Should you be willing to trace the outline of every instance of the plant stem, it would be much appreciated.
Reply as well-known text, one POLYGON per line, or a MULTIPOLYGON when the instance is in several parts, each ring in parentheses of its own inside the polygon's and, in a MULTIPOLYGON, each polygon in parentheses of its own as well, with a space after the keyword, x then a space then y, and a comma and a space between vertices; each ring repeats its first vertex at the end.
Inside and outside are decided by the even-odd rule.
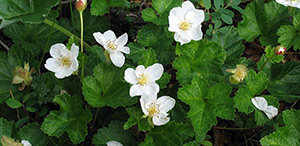
POLYGON ((265 61, 263 65, 259 71, 260 73, 266 65, 268 61, 269 62, 271 59, 271 58, 275 56, 274 54, 273 56, 272 56, 265 61))
POLYGON ((48 47, 48 45, 52 35, 54 23, 54 20, 52 23, 51 30, 46 43, 45 46, 42 57, 41 58, 38 68, 38 69, 40 73, 40 67, 44 58, 44 56, 48 47))
POLYGON ((83 80, 84 76, 84 61, 83 46, 83 19, 82 12, 84 11, 80 11, 79 13, 80 15, 81 29, 81 51, 82 55, 81 68, 82 66, 81 73, 81 82, 83 80))
MULTIPOLYGON (((61 26, 55 23, 54 22, 54 26, 53 27, 58 30, 65 34, 65 35, 70 36, 68 37, 74 36, 77 41, 80 41, 80 38, 75 35, 61 26)), ((45 18, 44 23, 49 25, 52 26, 53 21, 49 20, 50 19, 46 19, 45 18)), ((87 43, 83 41, 83 43, 86 47, 90 47, 87 43)))

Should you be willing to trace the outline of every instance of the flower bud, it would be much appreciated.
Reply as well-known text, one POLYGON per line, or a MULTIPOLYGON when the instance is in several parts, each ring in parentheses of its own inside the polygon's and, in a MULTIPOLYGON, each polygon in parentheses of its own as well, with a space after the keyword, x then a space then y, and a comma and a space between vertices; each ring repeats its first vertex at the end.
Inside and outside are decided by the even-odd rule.
POLYGON ((243 81, 247 75, 247 70, 246 66, 242 64, 238 64, 237 66, 236 64, 236 69, 228 69, 225 71, 230 72, 234 75, 230 76, 229 80, 231 84, 237 84, 243 81))
POLYGON ((87 6, 87 0, 77 0, 75 4, 76 9, 80 12, 84 11, 87 6))
POLYGON ((14 70, 14 76, 12 80, 12 84, 18 84, 22 83, 22 86, 18 88, 20 89, 18 90, 22 90, 26 87, 24 86, 29 86, 31 83, 33 79, 31 75, 33 73, 35 73, 35 69, 33 67, 30 71, 29 63, 24 63, 24 68, 23 68, 20 66, 16 66, 14 70))
POLYGON ((286 48, 283 46, 277 46, 274 51, 275 51, 275 54, 280 55, 282 55, 286 53, 286 48))

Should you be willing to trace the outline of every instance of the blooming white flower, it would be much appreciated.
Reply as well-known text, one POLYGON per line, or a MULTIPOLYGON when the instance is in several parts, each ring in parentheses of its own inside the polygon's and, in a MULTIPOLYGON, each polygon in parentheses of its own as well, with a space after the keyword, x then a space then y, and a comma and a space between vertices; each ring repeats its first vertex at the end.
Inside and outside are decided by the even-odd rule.
POLYGON ((276 2, 285 6, 288 6, 300 8, 300 0, 276 0, 276 2))
POLYGON ((158 93, 159 91, 159 86, 155 81, 159 79, 162 76, 163 72, 164 69, 162 65, 158 63, 153 64, 153 65, 146 68, 142 65, 137 66, 135 70, 131 68, 127 68, 125 71, 125 75, 124 78, 128 83, 133 84, 130 89, 130 95, 131 97, 145 94, 152 95, 154 95, 158 93))
POLYGON ((125 57, 124 56, 121 52, 122 52, 129 55, 130 51, 129 47, 126 47, 125 44, 126 44, 128 40, 128 36, 127 33, 125 33, 118 38, 116 38, 116 36, 114 32, 110 30, 107 31, 103 33, 103 34, 99 32, 94 33, 93 35, 97 42, 100 44, 109 52, 110 58, 113 64, 118 67, 122 67, 125 61, 125 57))
POLYGON ((78 63, 77 59, 79 51, 79 47, 77 46, 73 43, 71 47, 71 50, 68 50, 64 44, 59 43, 51 46, 50 51, 50 55, 54 58, 50 58, 46 60, 46 64, 45 65, 46 69, 51 70, 49 71, 55 72, 55 76, 60 79, 66 77, 70 76, 73 72, 77 71, 78 67, 78 63))
POLYGON ((24 146, 32 146, 29 141, 26 140, 22 140, 21 142, 23 145, 24 146))
POLYGON ((197 41, 202 39, 203 34, 201 30, 202 25, 201 24, 204 20, 205 16, 203 10, 199 10, 195 9, 194 5, 189 1, 185 1, 182 5, 182 7, 176 7, 171 10, 169 16, 168 15, 169 22, 169 26, 168 30, 175 33, 174 37, 175 41, 180 42, 182 46, 183 44, 188 43, 192 40, 193 40, 197 41))
POLYGON ((153 124, 158 126, 166 124, 170 119, 168 116, 168 114, 167 112, 172 109, 175 105, 175 100, 172 98, 168 96, 163 96, 157 99, 156 100, 156 95, 150 96, 149 96, 145 94, 140 98, 140 102, 142 109, 143 113, 151 118, 152 118, 153 124))
POLYGON ((124 146, 122 144, 116 141, 110 141, 105 144, 108 146, 124 146))
POLYGON ((268 104, 265 98, 263 97, 255 97, 251 99, 252 102, 256 108, 262 111, 266 114, 269 119, 271 119, 277 115, 278 113, 278 109, 273 106, 268 106, 268 104))

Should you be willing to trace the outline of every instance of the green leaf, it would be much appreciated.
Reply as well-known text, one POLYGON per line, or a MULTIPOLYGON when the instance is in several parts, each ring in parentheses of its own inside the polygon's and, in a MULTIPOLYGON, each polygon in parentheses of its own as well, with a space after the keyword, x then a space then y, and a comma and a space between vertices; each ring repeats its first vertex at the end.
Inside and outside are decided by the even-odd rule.
POLYGON ((27 140, 34 146, 44 146, 48 144, 48 139, 47 135, 44 134, 40 129, 40 125, 37 123, 30 123, 32 124, 28 124, 24 127, 20 129, 19 134, 21 139, 27 140))
POLYGON ((137 43, 130 42, 127 46, 130 48, 130 54, 126 55, 126 58, 128 58, 132 60, 133 62, 138 64, 138 62, 141 58, 146 50, 144 47, 137 43))
POLYGON ((276 33, 280 26, 284 24, 287 24, 287 18, 289 17, 287 7, 284 6, 273 1, 266 4, 263 3, 263 1, 253 1, 252 3, 248 4, 246 8, 242 17, 243 17, 243 21, 238 24, 238 31, 241 37, 242 38, 249 42, 260 36, 260 43, 265 46, 269 45, 273 45, 273 46, 277 45, 277 41, 278 37, 276 33))
POLYGON ((287 62, 283 64, 273 64, 270 71, 270 82, 267 89, 271 94, 272 95, 280 98, 285 100, 292 95, 295 97, 300 98, 300 81, 299 77, 300 71, 300 64, 299 62, 295 62, 291 61, 293 62, 287 62))
POLYGON ((211 0, 203 0, 203 5, 204 5, 206 9, 210 9, 211 7, 211 0))
POLYGON ((71 96, 66 94, 62 94, 55 97, 53 101, 54 102, 60 105, 60 110, 58 111, 51 111, 49 115, 45 118, 43 123, 42 124, 41 130, 50 136, 60 137, 65 131, 67 132, 69 137, 73 143, 74 144, 80 143, 81 142, 85 140, 85 137, 88 133, 87 127, 87 123, 91 121, 92 119, 92 114, 89 109, 84 109, 82 106, 82 101, 79 96, 71 96))
POLYGON ((233 105, 235 105, 233 101, 229 96, 231 93, 231 87, 225 84, 216 84, 215 86, 211 87, 206 80, 202 78, 194 77, 191 85, 186 85, 179 89, 178 94, 178 98, 190 106, 190 109, 187 116, 191 119, 195 132, 199 135, 205 135, 210 128, 217 123, 216 117, 227 119, 233 119, 235 110, 233 105))
MULTIPOLYGON (((2 139, 2 136, 6 136, 11 137, 13 134, 14 129, 15 131, 14 122, 7 121, 6 119, 0 118, 0 136, 2 139)), ((0 141, 0 146, 2 146, 1 142, 0 141)))
POLYGON ((104 14, 109 12, 109 8, 112 7, 122 7, 124 4, 124 0, 108 0, 110 1, 106 0, 93 0, 91 4, 91 8, 90 10, 92 15, 97 16, 102 16, 104 14))
POLYGON ((284 58, 284 56, 282 55, 277 55, 275 52, 275 48, 274 48, 269 45, 270 46, 267 46, 265 50, 266 54, 266 57, 269 58, 272 63, 280 63, 284 58))
POLYGON ((95 67, 94 72, 94 76, 92 77, 93 76, 86 77, 83 81, 83 86, 82 91, 85 99, 91 106, 96 107, 110 106, 114 108, 121 106, 123 107, 132 105, 136 103, 137 102, 137 98, 129 96, 129 84, 122 81, 124 77, 124 70, 126 67, 120 68, 122 69, 112 66, 114 65, 109 65, 106 63, 102 63, 95 67))
POLYGON ((140 108, 132 107, 128 107, 130 108, 126 108, 126 110, 130 117, 124 125, 124 130, 126 130, 135 125, 138 125, 139 131, 148 131, 152 128, 151 127, 148 122, 147 118, 142 118, 142 117, 144 114, 140 108))
POLYGON ((6 103, 9 107, 14 109, 18 108, 22 106, 21 102, 15 99, 11 98, 10 97, 7 101, 6 99, 6 103))
POLYGON ((240 87, 234 98, 235 106, 238 110, 238 111, 243 112, 247 114, 251 113, 254 109, 254 107, 250 99, 257 95, 260 95, 262 91, 264 91, 267 87, 268 83, 268 79, 265 73, 263 72, 261 72, 257 74, 252 70, 250 70, 250 72, 249 70, 245 79, 246 85, 240 86, 240 87))
POLYGON ((98 130, 98 131, 93 137, 92 143, 97 146, 104 145, 109 141, 115 141, 119 142, 124 145, 129 145, 127 146, 133 145, 134 141, 134 140, 130 131, 126 130, 123 130, 123 123, 122 123, 118 121, 112 121, 109 125, 108 127, 105 127, 98 130))
POLYGON ((222 73, 221 67, 224 62, 226 53, 224 49, 217 44, 217 43, 204 40, 202 40, 197 42, 193 41, 189 43, 182 46, 178 45, 177 44, 176 53, 178 49, 179 50, 183 53, 175 59, 173 66, 178 70, 177 74, 177 78, 182 86, 191 83, 192 78, 195 76, 202 77, 208 81, 212 85, 222 80, 223 76, 223 71, 222 73))
POLYGON ((34 11, 34 4, 32 0, 0 0, 1 5, 0 8, 0 16, 5 19, 8 19, 14 17, 20 16, 26 14, 35 12, 34 11))
POLYGON ((146 50, 143 54, 141 58, 138 63, 140 65, 144 65, 146 69, 148 66, 154 65, 153 64, 158 62, 156 58, 156 56, 155 51, 151 48, 150 48, 146 50))
POLYGON ((286 110, 284 111, 283 112, 283 119, 286 126, 284 127, 279 128, 273 133, 267 136, 263 137, 260 141, 263 146, 288 146, 286 145, 292 146, 296 146, 300 145, 300 127, 299 129, 300 121, 300 114, 299 110, 286 110))
POLYGON ((163 64, 168 64, 172 62, 175 56, 174 46, 172 44, 174 40, 173 37, 172 33, 171 33, 167 30, 167 26, 158 26, 151 24, 146 24, 146 25, 142 27, 142 28, 138 33, 137 37, 138 41, 138 43, 144 47, 151 47, 155 51, 158 62, 162 63, 163 64))
POLYGON ((279 39, 278 41, 279 43, 287 48, 291 48, 293 45, 293 47, 295 51, 299 49, 300 49, 300 33, 299 35, 300 28, 299 24, 300 18, 300 14, 298 14, 293 17, 293 26, 289 25, 284 25, 280 27, 277 33, 278 36, 279 34, 279 39))
POLYGON ((160 89, 163 89, 167 87, 167 85, 169 82, 171 78, 171 75, 167 73, 163 73, 162 77, 157 81, 157 82, 160 87, 160 89))
POLYGON ((170 10, 173 8, 181 5, 181 1, 175 0, 166 0, 168 1, 162 0, 152 0, 152 5, 154 9, 155 9, 159 16, 157 18, 157 16, 154 10, 150 8, 146 8, 146 9, 142 11, 142 18, 147 22, 152 22, 158 25, 163 25, 168 24, 168 18, 170 10))
POLYGON ((183 145, 183 142, 190 137, 194 135, 193 133, 193 129, 190 125, 178 123, 176 123, 172 121, 171 121, 166 124, 166 125, 153 128, 149 133, 148 132, 144 141, 141 145, 143 146, 154 145, 174 146, 177 145, 183 145))
POLYGON ((232 24, 233 22, 232 18, 229 16, 225 14, 223 14, 222 13, 221 18, 224 22, 228 24, 232 24))

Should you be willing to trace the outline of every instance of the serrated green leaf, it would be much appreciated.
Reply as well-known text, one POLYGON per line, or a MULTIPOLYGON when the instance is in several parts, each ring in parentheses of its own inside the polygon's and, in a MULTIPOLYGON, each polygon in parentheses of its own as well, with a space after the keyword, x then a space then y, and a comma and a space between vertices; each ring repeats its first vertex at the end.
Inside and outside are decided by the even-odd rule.
POLYGON ((131 59, 134 63, 138 63, 138 62, 146 50, 144 47, 139 44, 134 42, 130 42, 128 45, 128 46, 130 49, 130 54, 126 55, 127 58, 131 59))
POLYGON ((137 37, 138 41, 139 44, 145 47, 150 47, 155 50, 156 56, 158 61, 163 64, 167 64, 172 62, 175 56, 174 46, 172 44, 174 40, 172 37, 170 39, 171 33, 167 30, 167 26, 158 26, 151 24, 146 24, 146 25, 142 27, 142 28, 138 33, 137 37))
POLYGON ((86 77, 83 81, 83 86, 82 91, 85 99, 91 106, 96 107, 110 106, 114 108, 121 106, 123 107, 132 105, 136 103, 137 102, 137 98, 129 96, 129 84, 122 81, 124 77, 124 70, 126 67, 120 68, 122 69, 112 66, 114 65, 109 65, 106 63, 102 63, 95 67, 94 72, 94 76, 92 77, 93 76, 86 77))
POLYGON ((233 119, 235 110, 233 106, 234 104, 233 100, 229 96, 231 93, 231 89, 228 85, 222 84, 216 84, 215 86, 211 87, 205 79, 201 78, 194 77, 191 85, 186 85, 179 89, 178 94, 178 98, 190 106, 190 111, 188 112, 188 116, 191 120, 195 131, 198 135, 205 135, 210 128, 217 123, 216 117, 220 117, 226 119, 233 119))
POLYGON ((93 137, 92 143, 97 146, 104 145, 109 141, 115 141, 119 142, 124 145, 128 145, 129 146, 134 145, 134 140, 132 136, 130 131, 126 130, 123 130, 123 123, 122 123, 119 121, 112 121, 109 125, 108 127, 105 127, 98 130, 98 131, 93 137))
POLYGON ((92 15, 97 16, 102 16, 104 14, 109 12, 109 5, 107 0, 93 0, 91 4, 91 8, 90 10, 92 15))
POLYGON ((247 72, 247 75, 245 79, 246 85, 240 86, 240 87, 234 98, 235 106, 238 110, 238 111, 243 112, 247 114, 251 113, 254 109, 254 107, 250 99, 257 95, 261 95, 259 94, 266 89, 268 84, 268 79, 265 73, 263 72, 261 72, 257 74, 252 70, 251 70, 247 72))
POLYGON ((167 85, 169 82, 171 78, 171 75, 167 73, 163 73, 162 77, 157 81, 157 82, 160 87, 160 89, 163 89, 167 87, 167 85))
POLYGON ((0 0, 1 5, 0 8, 0 15, 3 19, 7 19, 30 13, 33 13, 34 11, 34 4, 32 0, 0 0))
POLYGON ((204 40, 202 40, 197 42, 193 41, 189 43, 182 46, 177 45, 177 46, 176 50, 180 50, 182 53, 182 55, 178 56, 174 62, 173 66, 178 70, 177 74, 177 78, 182 86, 191 83, 192 78, 196 76, 202 77, 204 78, 212 85, 222 80, 223 76, 223 71, 222 73, 221 67, 224 62, 226 53, 224 49, 220 47, 217 43, 204 40))
POLYGON ((147 119, 148 118, 142 118, 142 117, 144 114, 140 108, 132 107, 128 107, 130 108, 126 108, 126 110, 130 117, 124 125, 124 130, 126 130, 135 125, 138 125, 139 131, 148 131, 152 128, 151 127, 148 122, 147 119))
POLYGON ((47 135, 44 134, 40 129, 40 125, 37 123, 30 123, 32 124, 28 124, 24 127, 20 129, 19 134, 21 139, 27 140, 32 144, 30 145, 37 146, 44 146, 48 144, 48 139, 47 135))
POLYGON ((144 65, 146 69, 148 66, 154 65, 153 64, 158 62, 156 58, 156 54, 154 50, 151 48, 150 48, 146 50, 143 54, 141 58, 138 63, 140 65, 144 65))
POLYGON ((149 133, 148 132, 144 141, 141 145, 144 146, 152 145, 177 146, 183 145, 183 143, 188 137, 193 136, 193 128, 189 125, 185 124, 181 124, 171 121, 166 124, 166 125, 153 128, 149 133))
POLYGON ((6 99, 6 103, 9 107, 14 109, 18 108, 22 106, 21 102, 15 99, 11 98, 10 97, 7 101, 6 99))
MULTIPOLYGON (((13 135, 14 127, 14 123, 6 120, 7 119, 0 118, 0 136, 2 139, 2 136, 6 136, 11 137, 13 135)), ((0 146, 2 146, 1 142, 0 141, 0 146)))
POLYGON ((279 55, 275 54, 275 48, 271 47, 272 46, 267 46, 265 50, 266 54, 266 57, 269 58, 272 63, 280 63, 284 58, 284 56, 283 55, 279 55))
POLYGON ((80 142, 84 141, 85 137, 88 133, 87 127, 87 123, 91 121, 92 119, 92 114, 89 109, 83 109, 82 105, 82 101, 79 96, 71 96, 66 94, 62 94, 55 97, 53 101, 54 102, 60 105, 60 110, 58 111, 51 111, 49 115, 45 118, 43 123, 42 124, 41 130, 50 136, 54 136, 59 137, 66 131, 67 132, 69 137, 74 144, 80 143, 80 142))
POLYGON ((280 98, 281 99, 285 100, 292 95, 295 97, 300 98, 300 81, 299 77, 300 71, 300 63, 291 61, 293 62, 289 62, 282 64, 273 64, 270 71, 270 82, 267 89, 271 94, 272 95, 280 98))
POLYGON ((288 146, 286 145, 292 146, 296 146, 300 145, 300 127, 299 129, 300 121, 300 112, 296 110, 287 110, 283 112, 283 117, 284 123, 287 125, 284 127, 278 128, 275 132, 267 136, 263 137, 260 141, 263 146, 275 146, 273 145, 280 146, 288 146))
POLYGON ((299 33, 300 29, 299 25, 300 18, 300 14, 298 14, 293 17, 293 26, 289 25, 284 25, 280 27, 277 33, 277 35, 279 35, 278 43, 279 41, 279 43, 287 48, 291 48, 293 45, 293 47, 295 51, 300 49, 300 35, 299 33))
POLYGON ((252 3, 248 4, 246 8, 242 17, 243 17, 243 21, 242 22, 238 24, 238 31, 241 37, 242 38, 249 42, 260 36, 260 40, 261 44, 265 46, 270 45, 270 44, 274 46, 277 44, 277 40, 278 38, 276 34, 277 31, 282 24, 287 24, 287 18, 289 17, 287 8, 284 6, 273 1, 266 4, 263 3, 263 1, 253 1, 252 3))

